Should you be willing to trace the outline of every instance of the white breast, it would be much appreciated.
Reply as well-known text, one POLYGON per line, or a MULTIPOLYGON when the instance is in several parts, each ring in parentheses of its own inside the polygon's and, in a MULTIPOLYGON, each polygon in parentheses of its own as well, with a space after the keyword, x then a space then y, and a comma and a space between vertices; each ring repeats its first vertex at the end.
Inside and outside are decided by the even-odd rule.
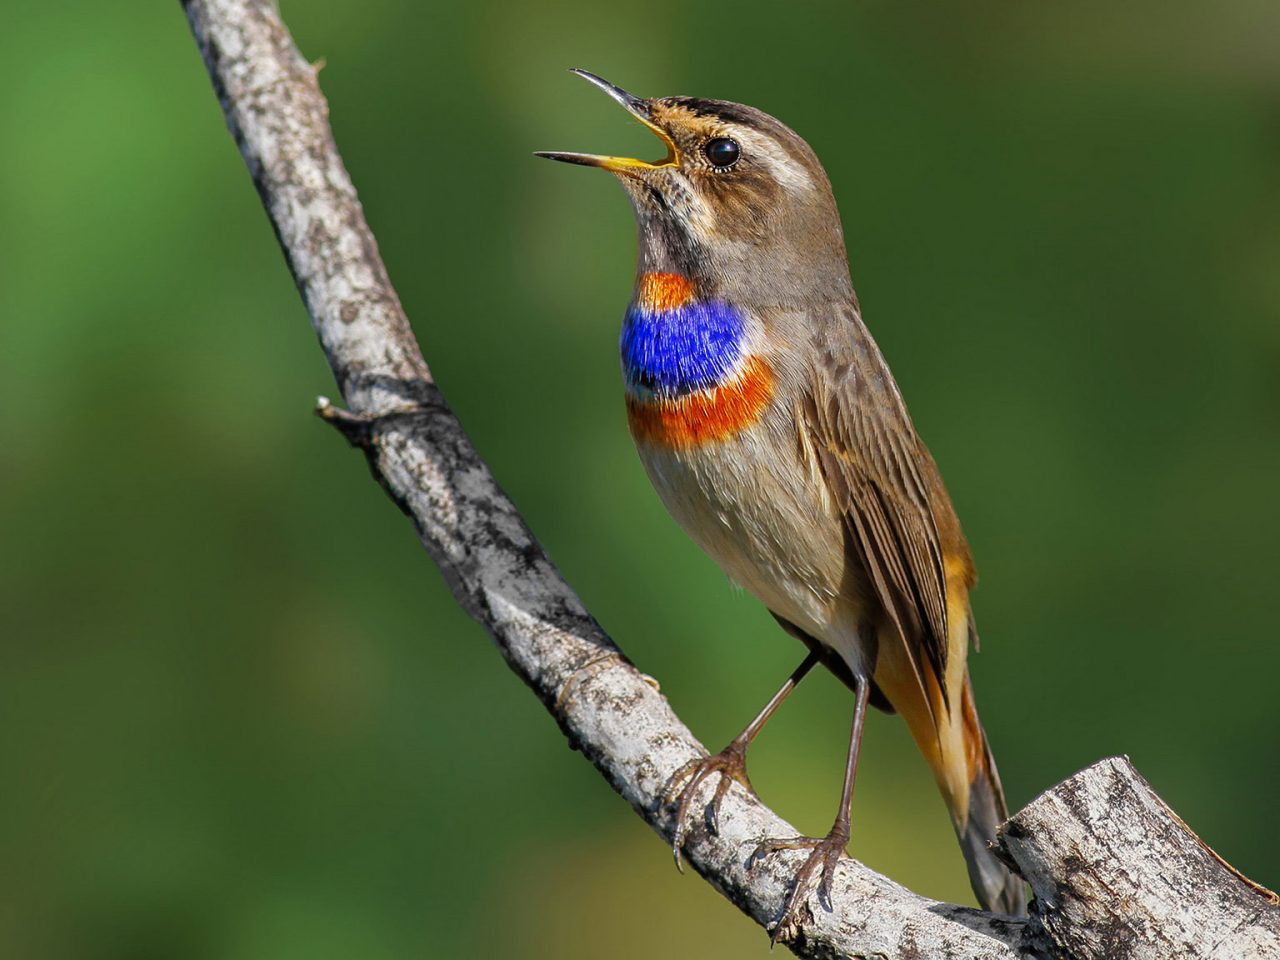
POLYGON ((837 649, 853 645, 857 624, 851 622, 850 600, 857 591, 847 580, 843 522, 813 459, 803 453, 792 412, 776 402, 762 420, 728 440, 680 450, 639 441, 637 448, 651 481, 667 508, 688 535, 724 569, 729 578, 762 601, 770 610, 837 649))

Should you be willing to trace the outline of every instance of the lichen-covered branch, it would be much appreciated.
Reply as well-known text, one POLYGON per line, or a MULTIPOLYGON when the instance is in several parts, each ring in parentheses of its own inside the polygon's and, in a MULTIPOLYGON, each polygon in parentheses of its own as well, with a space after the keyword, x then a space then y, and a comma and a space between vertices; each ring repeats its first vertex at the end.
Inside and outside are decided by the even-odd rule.
MULTIPOLYGON (((636 669, 607 637, 548 559, 469 441, 435 386, 386 271, 334 142, 314 69, 302 58, 270 0, 182 0, 227 122, 273 225, 344 399, 346 411, 322 401, 319 412, 366 453, 375 477, 410 518, 460 604, 487 629, 513 670, 534 690, 570 740, 664 839, 672 835, 671 811, 659 796, 668 777, 691 757, 706 753, 649 679, 636 669)), ((924 899, 851 860, 844 860, 835 880, 831 913, 819 908, 787 946, 803 957, 988 960, 1040 956, 1050 942, 1037 924, 924 899)), ((762 837, 792 835, 797 831, 736 784, 725 799, 717 835, 696 827, 685 845, 687 859, 698 872, 762 926, 773 922, 801 853, 778 855, 748 871, 746 857, 762 837)), ((1005 847, 1029 877, 1039 868, 1021 861, 1048 848, 1017 844, 1010 834, 1005 847)))

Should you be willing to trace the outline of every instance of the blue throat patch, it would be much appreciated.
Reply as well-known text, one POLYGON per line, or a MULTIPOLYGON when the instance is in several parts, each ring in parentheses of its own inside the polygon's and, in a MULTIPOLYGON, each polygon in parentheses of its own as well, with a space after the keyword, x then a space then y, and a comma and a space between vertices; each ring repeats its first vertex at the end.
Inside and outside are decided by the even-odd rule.
POLYGON ((675 397, 716 386, 732 372, 740 355, 746 327, 741 314, 729 304, 722 302, 689 302, 666 310, 655 310, 633 304, 626 313, 621 333, 620 348, 627 386, 634 390, 663 398, 675 397))

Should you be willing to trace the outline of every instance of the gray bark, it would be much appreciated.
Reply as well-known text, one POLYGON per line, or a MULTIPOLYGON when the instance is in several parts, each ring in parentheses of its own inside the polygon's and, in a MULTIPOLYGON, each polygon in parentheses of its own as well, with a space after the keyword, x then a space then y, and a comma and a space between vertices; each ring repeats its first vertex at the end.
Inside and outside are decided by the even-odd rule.
POLYGON ((1126 758, 1114 758, 1100 762, 1038 797, 1000 827, 1000 847, 1030 883, 1036 896, 1039 922, 1063 956, 1087 960, 1168 960, 1172 958, 1280 958, 1280 917, 1276 895, 1243 877, 1197 837, 1151 789, 1126 758))
MULTIPOLYGON (((375 477, 412 521, 458 602, 487 629, 510 666, 536 693, 569 739, 664 840, 672 837, 672 811, 660 795, 669 776, 689 759, 707 753, 662 698, 655 682, 637 670, 607 637, 548 559, 469 441, 433 382, 381 259, 335 144, 314 69, 300 56, 274 5, 266 0, 184 0, 183 5, 231 131, 271 220, 347 406, 343 412, 322 399, 319 412, 365 452, 375 477)), ((1039 919, 1016 919, 929 900, 847 858, 836 872, 830 913, 817 906, 786 944, 799 956, 905 960, 928 957, 989 960, 1044 956, 1081 945, 1081 957, 1146 957, 1110 934, 1131 919, 1135 900, 1111 894, 1111 872, 1140 879, 1163 869, 1161 857, 1181 852, 1186 844, 1156 842, 1181 826, 1151 793, 1123 809, 1141 819, 1130 823, 1103 801, 1122 761, 1107 761, 1050 791, 1013 819, 1004 837, 1005 851, 1042 897, 1039 919), (1093 851, 1091 873, 1076 868, 1077 849, 1093 851), (1079 842, 1066 851, 1060 844, 1069 826, 1078 831, 1079 842), (1130 833, 1150 842, 1120 844, 1130 833)), ((802 853, 777 854, 748 872, 744 862, 759 840, 798 832, 736 783, 725 798, 717 835, 695 826, 684 849, 689 864, 762 927, 774 922, 802 853)), ((1169 900, 1182 886, 1142 901, 1142 931, 1165 931, 1165 944, 1191 944, 1184 936, 1211 928, 1216 936, 1252 936, 1254 953, 1166 952, 1160 956, 1276 956, 1275 903, 1232 878, 1220 907, 1245 910, 1224 914, 1218 927, 1193 919, 1175 931, 1162 925, 1184 906, 1169 900)))

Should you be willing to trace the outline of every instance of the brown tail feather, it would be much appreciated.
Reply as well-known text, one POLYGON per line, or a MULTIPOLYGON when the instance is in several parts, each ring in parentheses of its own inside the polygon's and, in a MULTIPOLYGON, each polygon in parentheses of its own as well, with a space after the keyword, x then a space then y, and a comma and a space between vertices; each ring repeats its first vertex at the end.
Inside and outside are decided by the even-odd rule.
POLYGON ((928 710, 895 645, 882 643, 875 677, 909 727, 920 750, 930 766, 949 810, 975 893, 984 909, 1013 914, 1026 913, 1024 882, 1009 871, 988 848, 998 824, 1008 817, 999 776, 975 707, 968 671, 953 678, 961 696, 952 696, 949 708, 944 708, 940 690, 931 674, 929 678, 930 692, 935 698, 933 711, 928 710))
POLYGON ((988 910, 1017 915, 1026 914, 1025 883, 1013 873, 988 849, 994 839, 996 827, 1009 816, 997 768, 975 709, 970 681, 966 673, 961 701, 963 738, 969 775, 967 812, 963 820, 959 819, 957 806, 947 797, 959 843, 965 858, 972 887, 980 903, 988 910))

